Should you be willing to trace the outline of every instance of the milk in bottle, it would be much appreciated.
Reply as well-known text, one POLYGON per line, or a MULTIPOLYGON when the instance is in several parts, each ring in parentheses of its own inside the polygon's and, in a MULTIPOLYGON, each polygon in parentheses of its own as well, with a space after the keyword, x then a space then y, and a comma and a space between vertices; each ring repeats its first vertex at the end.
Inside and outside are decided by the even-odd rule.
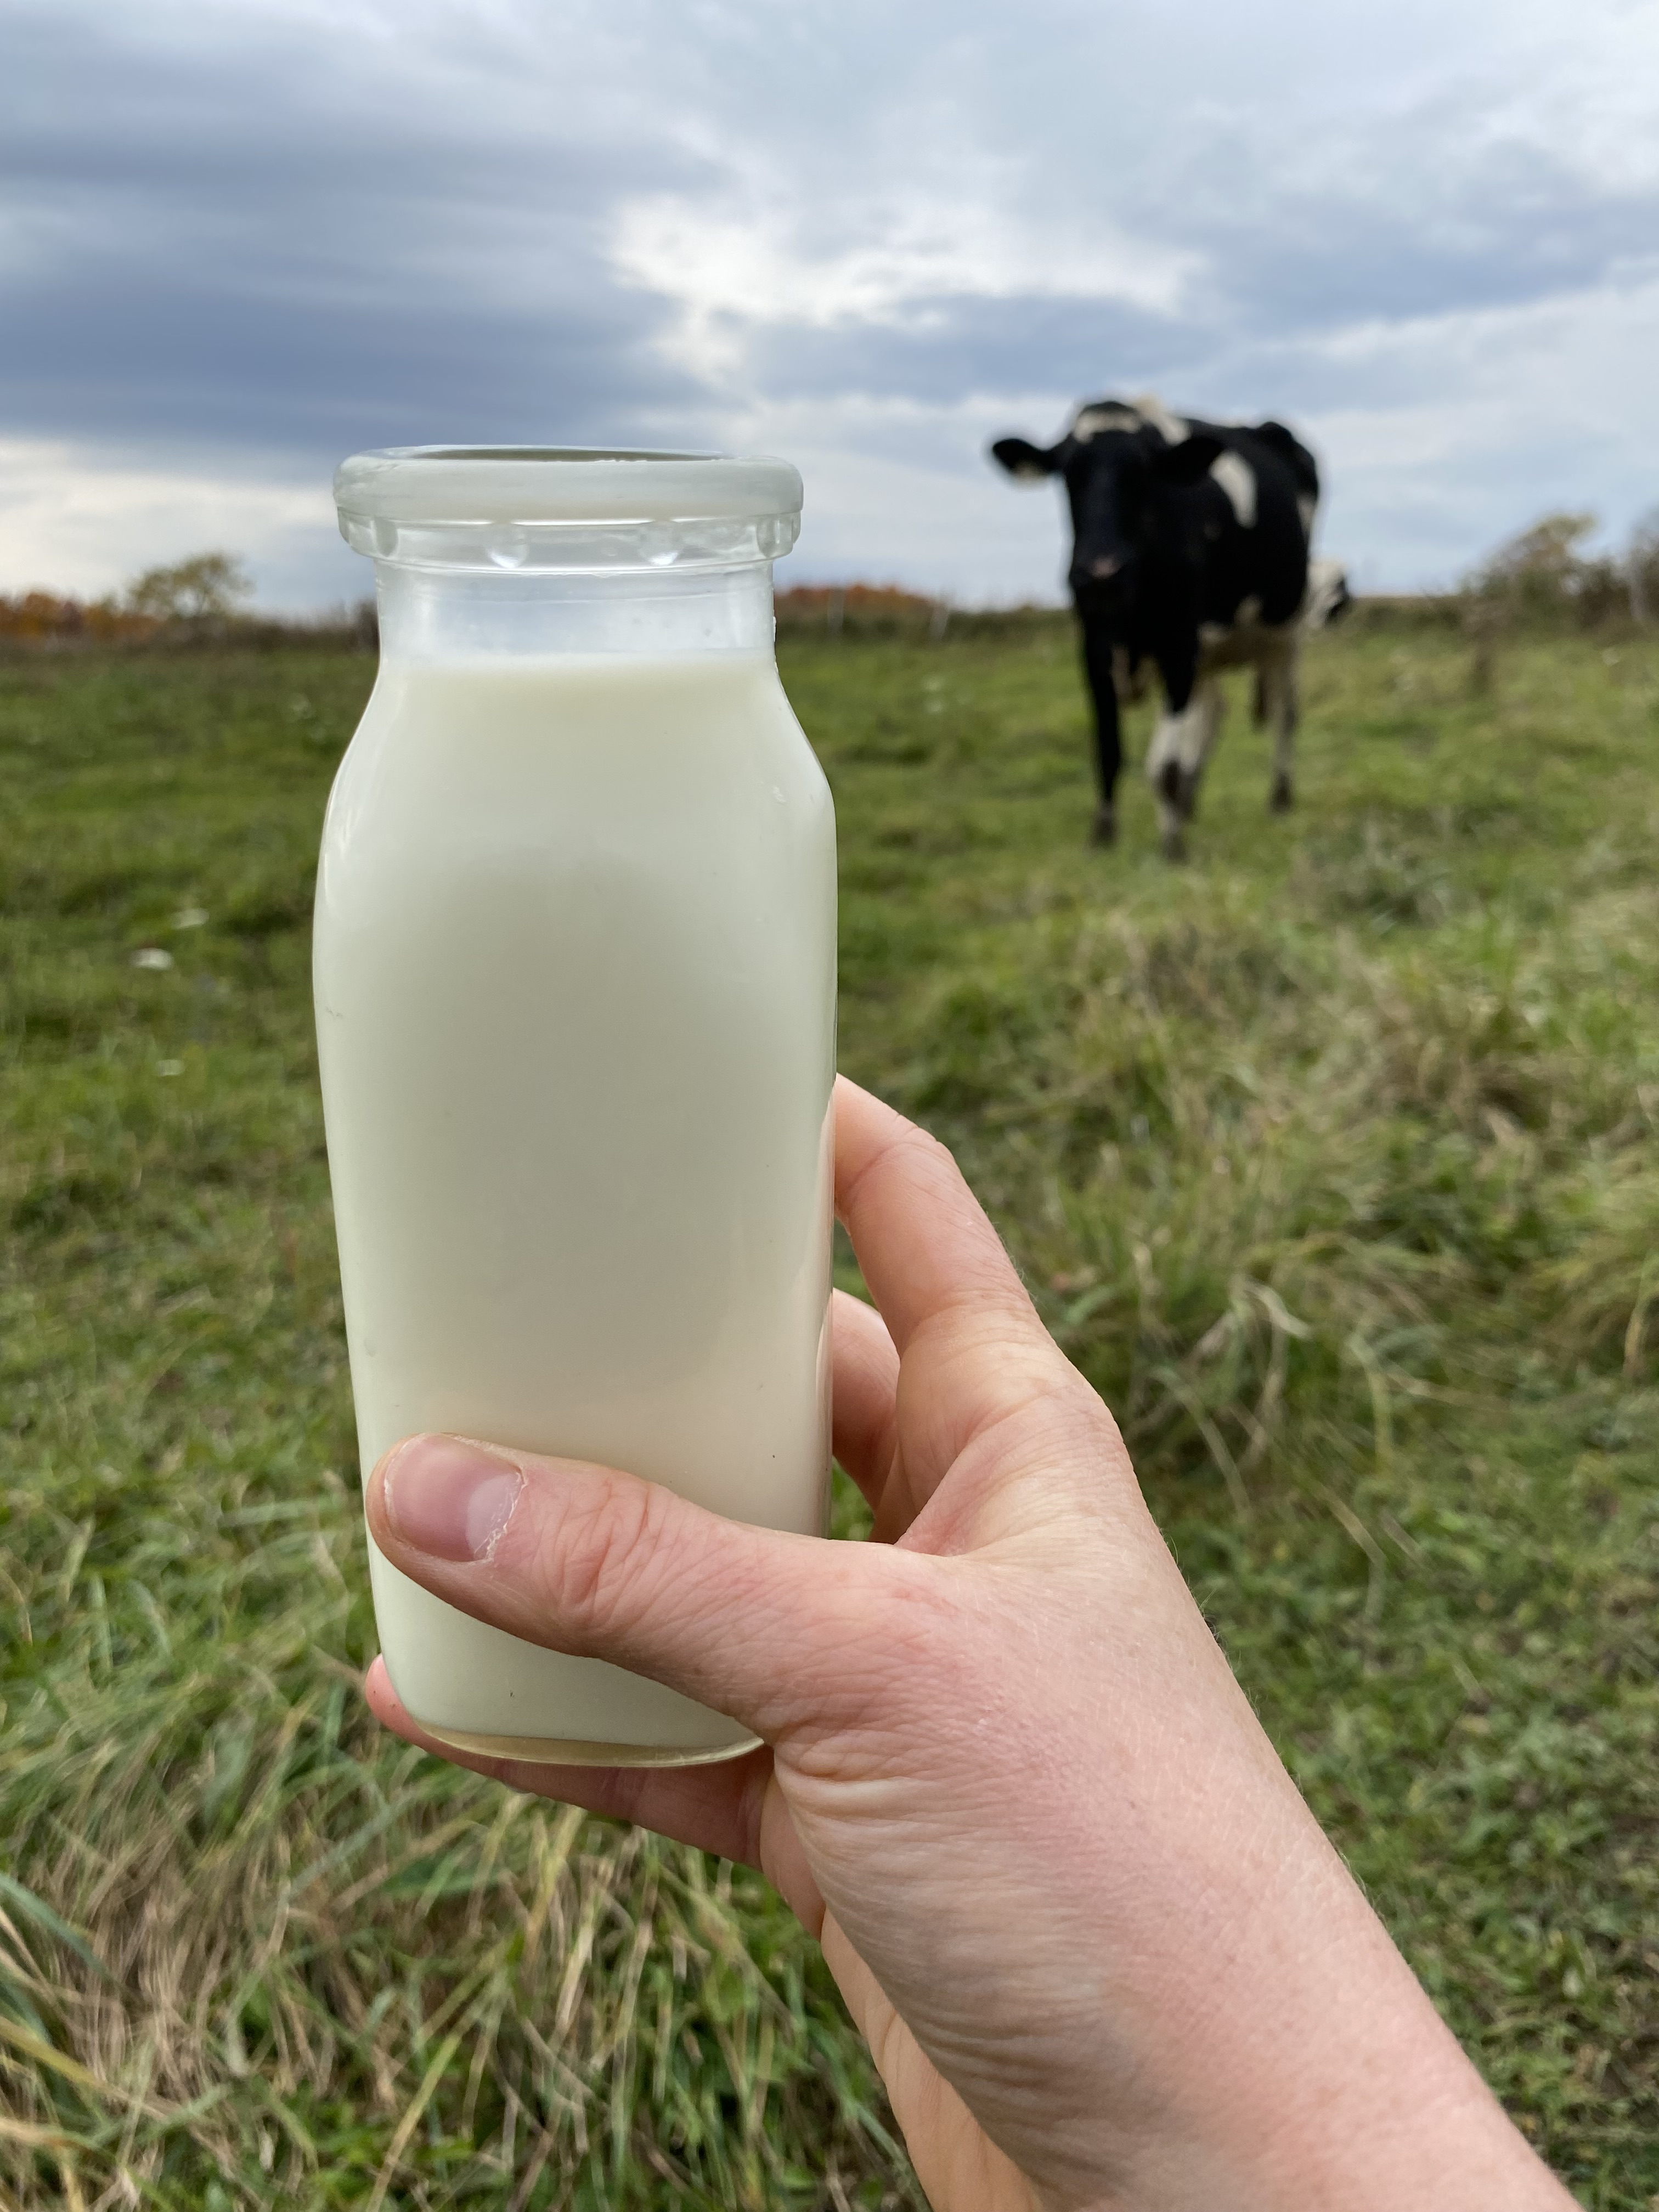
MULTIPOLYGON (((441 1431, 623 1468, 743 1520, 807 1534, 821 1528, 828 1472, 827 1352, 835 972, 834 828, 829 788, 781 690, 772 655, 770 560, 793 542, 800 482, 785 464, 696 457, 422 448, 354 459, 336 477, 343 531, 378 562, 381 670, 331 795, 319 872, 313 975, 325 1109, 362 1469, 411 1432, 441 1431)), ((749 1741, 734 1723, 641 1677, 525 1643, 452 1609, 399 1572, 370 1544, 376 1619, 391 1678, 412 1716, 445 1741, 537 1759, 666 1764, 730 1755, 749 1741)))

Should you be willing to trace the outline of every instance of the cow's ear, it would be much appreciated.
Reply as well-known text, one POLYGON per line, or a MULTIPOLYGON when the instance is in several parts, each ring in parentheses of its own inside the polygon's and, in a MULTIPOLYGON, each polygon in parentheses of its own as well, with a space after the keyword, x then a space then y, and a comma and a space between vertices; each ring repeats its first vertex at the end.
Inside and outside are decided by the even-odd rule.
POLYGON ((1225 448, 1222 440, 1207 432, 1196 432, 1178 444, 1162 447, 1151 456, 1151 468, 1155 479, 1172 487, 1188 488, 1200 482, 1225 448))
POLYGON ((1010 474, 1019 478, 1034 479, 1053 474, 1060 465, 1060 447, 1041 450, 1024 438, 999 439, 989 448, 991 456, 1010 474))

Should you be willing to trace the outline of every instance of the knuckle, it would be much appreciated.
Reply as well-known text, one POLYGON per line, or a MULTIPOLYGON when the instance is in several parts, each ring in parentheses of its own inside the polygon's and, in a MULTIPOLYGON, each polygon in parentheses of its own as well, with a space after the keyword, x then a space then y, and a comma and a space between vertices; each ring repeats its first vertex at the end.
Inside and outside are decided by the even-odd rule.
POLYGON ((950 1147, 932 1132, 915 1124, 909 1124, 906 1139, 916 1154, 918 1162, 951 1187, 967 1190, 968 1187, 959 1164, 950 1147))
POLYGON ((537 1577, 556 1622, 568 1638, 583 1644, 608 1641, 636 1613, 662 1551, 661 1528, 666 1502, 654 1486, 632 1479, 605 1475, 578 1485, 540 1533, 537 1577))

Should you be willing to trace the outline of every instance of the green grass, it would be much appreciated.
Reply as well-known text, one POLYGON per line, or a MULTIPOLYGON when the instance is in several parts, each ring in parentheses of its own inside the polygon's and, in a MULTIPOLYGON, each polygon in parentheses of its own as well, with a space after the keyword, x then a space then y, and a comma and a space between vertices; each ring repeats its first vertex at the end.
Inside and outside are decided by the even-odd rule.
MULTIPOLYGON (((1641 2207, 1659 2191, 1659 649, 1561 640, 1508 648, 1492 696, 1470 696, 1464 647, 1433 634, 1337 634, 1310 655, 1297 814, 1267 819, 1266 744, 1234 708, 1184 871, 1158 860, 1150 795, 1131 781, 1118 852, 1088 853, 1083 702, 1060 623, 942 643, 790 640, 785 677, 836 786, 842 847, 842 1062, 955 1144, 1063 1342, 1119 1410, 1161 1521, 1277 1742, 1410 1957, 1511 2110, 1589 2204, 1641 2207)), ((453 1774, 372 1735, 353 1685, 372 1643, 307 988, 311 872, 325 787, 371 677, 360 657, 250 654, 15 659, 0 666, 4 1139, 0 1161, 0 1601, 7 1607, 0 1745, 0 2198, 76 2207, 844 2205, 915 2202, 872 2075, 811 1948, 753 1877, 453 1774)))

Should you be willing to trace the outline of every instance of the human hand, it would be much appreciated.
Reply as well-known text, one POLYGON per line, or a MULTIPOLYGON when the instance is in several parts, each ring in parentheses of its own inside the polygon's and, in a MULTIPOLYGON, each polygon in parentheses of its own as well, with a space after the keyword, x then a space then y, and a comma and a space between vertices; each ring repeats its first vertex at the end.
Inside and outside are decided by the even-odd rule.
POLYGON ((765 1747, 725 1765, 667 1770, 561 1768, 461 1756, 421 1734, 376 1661, 367 1686, 376 1714, 401 1735, 510 1784, 631 1820, 762 1869, 813 1932, 879 2068, 923 2186, 938 2212, 1024 2212, 1024 2208, 1491 2207, 1513 2212, 1568 2203, 1477 2077, 1307 1811, 1210 1635, 1149 1515, 1111 1415, 1047 1335, 997 1237, 941 1146, 845 1081, 837 1089, 836 1201, 879 1311, 838 1294, 835 1311, 835 1453, 872 1505, 876 1542, 840 1545, 730 1523, 626 1474, 435 1437, 414 1439, 381 1462, 368 1487, 369 1527, 386 1557, 447 1601, 530 1641, 634 1668, 738 1719, 765 1747), (468 1521, 467 1499, 484 1483, 498 1510, 468 1521))

